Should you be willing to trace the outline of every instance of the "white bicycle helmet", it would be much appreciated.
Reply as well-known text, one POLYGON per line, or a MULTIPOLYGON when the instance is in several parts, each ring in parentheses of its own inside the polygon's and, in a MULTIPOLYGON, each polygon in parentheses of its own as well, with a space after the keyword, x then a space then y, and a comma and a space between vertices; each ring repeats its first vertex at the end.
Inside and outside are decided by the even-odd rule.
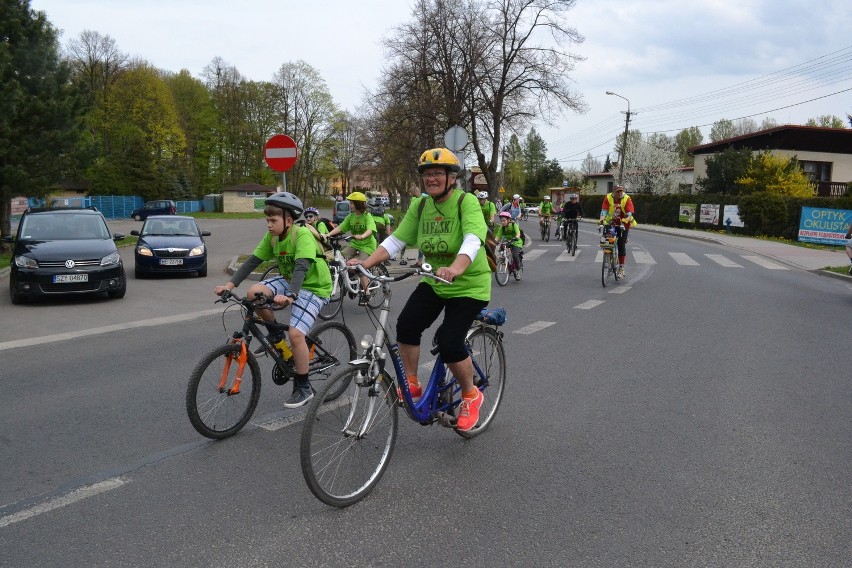
POLYGON ((488 192, 486 191, 480 191, 477 195, 478 199, 488 199, 488 192))

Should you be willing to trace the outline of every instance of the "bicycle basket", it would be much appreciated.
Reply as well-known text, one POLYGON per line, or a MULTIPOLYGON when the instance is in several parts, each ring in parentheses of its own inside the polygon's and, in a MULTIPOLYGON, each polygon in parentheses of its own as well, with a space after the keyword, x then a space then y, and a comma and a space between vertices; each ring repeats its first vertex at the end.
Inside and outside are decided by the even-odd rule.
POLYGON ((484 307, 476 318, 477 319, 485 323, 499 326, 504 324, 507 320, 507 314, 505 308, 500 307, 489 309, 484 307))

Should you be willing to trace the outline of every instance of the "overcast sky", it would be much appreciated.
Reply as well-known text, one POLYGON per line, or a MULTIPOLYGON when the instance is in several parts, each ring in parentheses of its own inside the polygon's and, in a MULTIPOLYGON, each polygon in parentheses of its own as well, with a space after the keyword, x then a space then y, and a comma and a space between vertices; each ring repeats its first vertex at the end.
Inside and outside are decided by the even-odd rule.
MULTIPOLYGON (((553 116, 554 126, 535 124, 548 146, 548 157, 559 159, 564 167, 577 167, 586 155, 617 158, 612 146, 624 126, 625 99, 604 95, 608 89, 628 99, 632 113, 631 129, 672 134, 691 126, 701 126, 707 143, 710 125, 717 120, 750 117, 759 123, 768 115, 781 124, 802 124, 809 118, 827 114, 845 118, 852 110, 852 11, 847 0, 705 0, 699 3, 675 0, 578 0, 568 20, 586 40, 570 50, 584 58, 569 78, 590 109, 584 115, 553 116)), ((301 59, 320 71, 338 105, 353 111, 362 102, 365 89, 374 89, 384 57, 380 41, 411 16, 409 0, 240 0, 31 0, 32 9, 45 11, 51 23, 62 31, 62 45, 87 28, 112 37, 120 50, 170 72, 186 69, 196 77, 218 55, 251 80, 270 81, 282 63, 301 59)))

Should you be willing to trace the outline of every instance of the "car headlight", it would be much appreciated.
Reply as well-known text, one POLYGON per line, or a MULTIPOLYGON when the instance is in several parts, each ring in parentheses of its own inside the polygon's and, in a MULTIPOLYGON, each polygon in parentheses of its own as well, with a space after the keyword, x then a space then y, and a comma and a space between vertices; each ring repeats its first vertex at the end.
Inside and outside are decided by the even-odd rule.
POLYGON ((137 254, 138 254, 142 256, 153 256, 153 253, 149 247, 145 246, 138 246, 136 250, 137 254))
POLYGON ((24 256, 16 256, 14 260, 17 267, 24 268, 28 268, 35 269, 39 267, 37 261, 31 258, 24 256))
POLYGON ((100 266, 105 266, 117 264, 120 262, 120 254, 116 251, 102 258, 100 262, 100 266))
POLYGON ((205 251, 205 249, 204 245, 200 245, 196 247, 195 247, 190 251, 189 255, 190 257, 203 255, 205 251))

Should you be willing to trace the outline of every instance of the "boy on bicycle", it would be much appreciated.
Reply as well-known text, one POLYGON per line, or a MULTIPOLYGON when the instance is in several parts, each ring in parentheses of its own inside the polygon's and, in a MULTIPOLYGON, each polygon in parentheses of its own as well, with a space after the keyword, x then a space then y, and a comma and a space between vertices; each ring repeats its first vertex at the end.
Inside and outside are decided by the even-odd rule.
POLYGON ((508 242, 511 252, 514 264, 519 269, 523 269, 521 252, 524 244, 521 234, 520 228, 516 221, 512 220, 511 213, 503 211, 499 215, 500 224, 495 231, 495 238, 498 242, 504 239, 508 242))
MULTIPOLYGON (((225 285, 214 287, 214 294, 220 295, 235 288, 258 266, 264 261, 277 260, 280 276, 269 278, 249 287, 247 297, 254 299, 256 293, 261 293, 275 304, 283 307, 292 306, 289 326, 289 341, 292 352, 295 372, 293 390, 291 395, 283 405, 288 408, 296 408, 305 405, 314 395, 308 378, 309 364, 309 352, 305 337, 312 327, 321 308, 327 303, 332 291, 331 275, 321 247, 308 228, 299 226, 296 222, 303 212, 302 202, 293 193, 279 192, 266 199, 264 213, 268 230, 251 255, 240 267, 225 285)), ((257 314, 266 321, 275 321, 274 313, 268 309, 258 309, 257 314)))
MULTIPOLYGON (((540 230, 544 229, 545 222, 549 222, 551 218, 554 209, 552 201, 551 196, 547 195, 543 197, 543 201, 540 206, 539 212, 540 222, 540 230)), ((548 237, 549 235, 549 227, 548 229, 548 237)))
MULTIPOLYGON (((376 236, 377 228, 373 217, 367 209, 367 198, 363 193, 355 191, 346 197, 350 203, 352 210, 340 224, 325 236, 330 237, 347 232, 351 232, 352 240, 341 252, 346 259, 365 259, 375 251, 377 246, 376 236)), ((367 289, 368 281, 366 277, 360 276, 361 294, 358 302, 359 306, 366 306, 368 302, 367 289)))

